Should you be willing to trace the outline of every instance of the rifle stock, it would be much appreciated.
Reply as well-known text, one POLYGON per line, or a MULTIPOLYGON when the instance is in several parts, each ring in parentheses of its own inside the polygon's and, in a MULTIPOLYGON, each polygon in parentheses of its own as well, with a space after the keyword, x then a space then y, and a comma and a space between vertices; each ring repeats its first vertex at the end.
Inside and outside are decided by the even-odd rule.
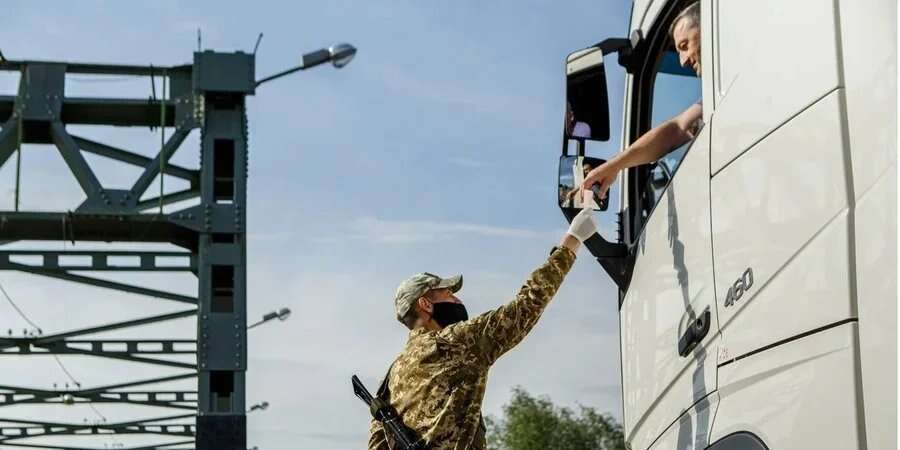
POLYGON ((373 398, 372 396, 355 374, 351 378, 354 394, 359 398, 369 407, 371 413, 376 420, 380 421, 383 425, 391 434, 396 442, 402 450, 425 450, 425 445, 424 440, 419 438, 414 431, 404 425, 398 414, 390 404, 378 398, 373 398))

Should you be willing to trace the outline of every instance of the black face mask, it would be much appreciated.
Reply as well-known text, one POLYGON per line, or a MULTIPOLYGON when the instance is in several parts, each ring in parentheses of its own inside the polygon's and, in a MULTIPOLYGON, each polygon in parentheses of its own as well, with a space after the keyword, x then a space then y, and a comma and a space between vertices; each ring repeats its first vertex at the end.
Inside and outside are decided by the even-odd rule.
POLYGON ((433 309, 432 318, 443 328, 458 322, 464 321, 468 319, 467 311, 464 305, 460 303, 444 302, 439 303, 433 303, 433 309))

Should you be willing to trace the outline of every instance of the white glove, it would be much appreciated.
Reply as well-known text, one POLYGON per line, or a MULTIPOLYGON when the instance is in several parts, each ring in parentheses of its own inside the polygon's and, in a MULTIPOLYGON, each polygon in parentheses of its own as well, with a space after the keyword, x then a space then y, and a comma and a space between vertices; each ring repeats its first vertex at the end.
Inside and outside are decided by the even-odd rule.
POLYGON ((598 227, 594 217, 594 211, 590 208, 584 208, 580 213, 575 216, 571 222, 567 233, 571 235, 583 243, 587 239, 597 232, 598 227))

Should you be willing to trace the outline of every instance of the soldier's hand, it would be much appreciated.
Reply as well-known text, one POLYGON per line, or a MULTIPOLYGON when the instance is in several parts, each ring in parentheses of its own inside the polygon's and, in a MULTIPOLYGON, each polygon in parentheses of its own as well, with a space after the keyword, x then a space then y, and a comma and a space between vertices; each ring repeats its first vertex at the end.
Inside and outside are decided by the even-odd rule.
POLYGON ((567 232, 570 235, 576 238, 579 242, 583 242, 597 232, 597 224, 594 218, 594 213, 591 207, 581 209, 581 212, 574 217, 567 232))

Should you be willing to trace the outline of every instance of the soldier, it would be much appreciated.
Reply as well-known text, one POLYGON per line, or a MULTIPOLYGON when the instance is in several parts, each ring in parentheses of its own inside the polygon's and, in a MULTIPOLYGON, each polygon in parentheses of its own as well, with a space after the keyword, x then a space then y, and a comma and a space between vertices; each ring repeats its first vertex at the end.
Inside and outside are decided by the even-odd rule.
MULTIPOLYGON (((464 305, 455 295, 462 287, 462 275, 444 278, 428 273, 417 274, 401 283, 395 295, 396 318, 411 330, 406 346, 389 369, 378 395, 395 409, 404 423, 424 440, 428 449, 485 449, 485 429, 481 411, 489 368, 499 357, 519 343, 535 325, 572 266, 580 243, 595 233, 597 229, 591 209, 584 209, 574 219, 559 245, 553 248, 546 262, 533 272, 512 301, 496 309, 470 319, 464 305)), ((394 449, 393 436, 387 433, 380 422, 372 420, 368 448, 372 450, 394 449)))

